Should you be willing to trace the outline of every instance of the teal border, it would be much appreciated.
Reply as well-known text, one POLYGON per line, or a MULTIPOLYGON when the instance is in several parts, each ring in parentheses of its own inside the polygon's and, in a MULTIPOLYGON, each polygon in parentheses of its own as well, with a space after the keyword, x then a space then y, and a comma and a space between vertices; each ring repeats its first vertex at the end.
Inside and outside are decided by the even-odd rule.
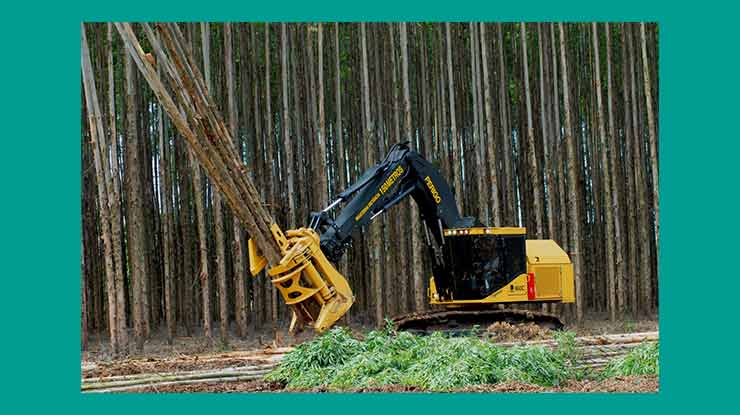
POLYGON ((4 6, 2 54, 2 117, 0 159, 2 168, 1 263, 3 322, 4 409, 34 412, 72 411, 109 414, 148 411, 164 414, 190 412, 217 413, 320 412, 324 408, 352 413, 376 413, 381 411, 501 413, 522 412, 620 413, 683 410, 722 410, 737 407, 735 397, 737 354, 733 343, 738 324, 734 316, 737 288, 736 254, 738 135, 735 125, 737 118, 738 76, 737 32, 734 9, 711 0, 688 5, 642 1, 601 2, 456 2, 432 4, 424 1, 314 2, 138 1, 120 2, 81 1, 74 4, 16 3, 4 6), (82 396, 79 392, 80 81, 79 28, 80 20, 175 20, 324 21, 449 20, 527 21, 548 20, 641 20, 660 22, 660 86, 661 242, 660 259, 661 391, 656 395, 463 395, 308 395, 276 394, 157 396, 146 395, 82 396))

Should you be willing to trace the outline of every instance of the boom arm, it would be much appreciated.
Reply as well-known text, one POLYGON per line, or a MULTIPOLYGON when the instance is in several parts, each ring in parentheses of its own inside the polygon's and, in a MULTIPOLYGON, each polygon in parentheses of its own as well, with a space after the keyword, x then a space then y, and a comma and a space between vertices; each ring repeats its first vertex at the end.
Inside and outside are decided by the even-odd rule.
POLYGON ((410 195, 418 206, 425 228, 426 241, 428 245, 437 247, 443 244, 443 229, 476 226, 479 222, 473 217, 461 217, 449 185, 436 168, 417 152, 409 148, 408 141, 394 145, 384 160, 366 171, 354 184, 338 195, 338 199, 321 212, 312 214, 310 227, 319 232, 321 249, 328 259, 335 262, 339 260, 350 243, 353 231, 368 224, 375 218, 410 195), (331 219, 328 212, 340 203, 349 201, 335 219, 331 219), (430 234, 435 243, 430 240, 430 234))

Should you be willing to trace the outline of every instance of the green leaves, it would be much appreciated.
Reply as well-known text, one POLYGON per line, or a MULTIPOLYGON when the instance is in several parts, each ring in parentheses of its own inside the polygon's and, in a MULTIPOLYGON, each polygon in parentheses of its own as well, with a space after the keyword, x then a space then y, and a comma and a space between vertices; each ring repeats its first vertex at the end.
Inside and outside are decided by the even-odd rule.
POLYGON ((460 337, 448 337, 440 332, 427 336, 418 336, 405 332, 396 333, 387 326, 384 330, 369 332, 362 341, 352 338, 348 329, 335 328, 311 342, 302 344, 286 356, 278 368, 267 376, 267 380, 283 382, 290 389, 301 389, 317 387, 340 390, 393 385, 414 386, 433 391, 445 391, 477 384, 489 384, 515 380, 545 386, 554 386, 577 375, 572 364, 575 357, 574 335, 570 333, 557 336, 559 346, 554 350, 543 347, 521 347, 505 348, 489 343, 474 336, 460 337))
POLYGON ((602 378, 621 376, 650 375, 659 375, 659 346, 657 342, 649 342, 636 347, 623 357, 612 361, 608 364, 601 373, 602 378))

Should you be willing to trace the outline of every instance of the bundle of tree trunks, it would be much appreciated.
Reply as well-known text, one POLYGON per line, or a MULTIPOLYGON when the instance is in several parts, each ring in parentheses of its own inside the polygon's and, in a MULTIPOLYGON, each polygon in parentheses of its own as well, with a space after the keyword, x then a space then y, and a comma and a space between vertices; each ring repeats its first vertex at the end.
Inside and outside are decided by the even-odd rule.
POLYGON ((114 23, 125 46, 180 134, 184 137, 195 156, 223 197, 270 264, 276 264, 280 258, 280 250, 270 233, 270 226, 274 221, 265 208, 238 154, 232 137, 208 90, 206 83, 193 58, 183 34, 175 23, 158 23, 154 29, 147 23, 141 24, 154 54, 145 53, 130 23, 114 23), (158 74, 157 67, 161 69, 162 77, 158 74))
POLYGON ((139 359, 112 362, 108 368, 106 364, 83 364, 83 378, 81 382, 81 391, 97 393, 118 392, 131 392, 153 387, 161 387, 174 385, 255 380, 260 379, 276 367, 286 353, 292 351, 292 346, 254 351, 239 351, 210 355, 184 356, 162 359, 139 359), (212 367, 220 362, 228 363, 229 367, 212 367), (121 373, 121 368, 125 374, 106 375, 109 369, 113 373, 121 373), (177 366, 187 366, 189 370, 177 370, 177 366))

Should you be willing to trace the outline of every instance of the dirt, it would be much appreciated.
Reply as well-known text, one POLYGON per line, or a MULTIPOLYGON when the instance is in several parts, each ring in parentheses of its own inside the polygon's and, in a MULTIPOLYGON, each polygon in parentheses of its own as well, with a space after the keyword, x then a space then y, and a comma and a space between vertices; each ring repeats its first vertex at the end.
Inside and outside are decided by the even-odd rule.
POLYGON ((611 322, 606 315, 602 318, 594 318, 585 320, 577 325, 574 323, 567 323, 565 329, 575 332, 577 336, 591 336, 609 334, 632 333, 658 331, 659 325, 657 319, 626 320, 611 322))
POLYGON ((88 370, 83 370, 83 378, 107 377, 112 376, 141 374, 144 373, 160 373, 201 370, 229 368, 235 368, 260 364, 267 364, 269 360, 263 359, 243 358, 201 359, 197 355, 180 360, 162 359, 131 360, 99 363, 88 370))
MULTIPOLYGON (((290 335, 285 327, 277 329, 277 334, 271 330, 251 331, 248 339, 244 340, 232 337, 227 347, 216 341, 210 341, 198 333, 192 333, 192 336, 179 336, 174 339, 173 344, 167 344, 164 330, 158 332, 145 342, 143 353, 131 354, 128 358, 153 358, 158 359, 176 356, 189 356, 208 353, 261 349, 265 347, 273 347, 292 346, 312 339, 316 336, 310 329, 296 335, 290 335)), ((658 330, 658 320, 630 320, 610 322, 606 316, 597 316, 597 318, 585 320, 579 325, 566 324, 566 330, 575 331, 578 336, 654 331, 658 330)), ((488 329, 489 334, 493 327, 496 341, 522 341, 538 339, 547 339, 549 335, 546 329, 531 329, 527 323, 521 328, 510 329, 493 324, 488 329)), ((110 353, 106 335, 98 336, 89 336, 89 349, 81 354, 81 360, 86 363, 110 362, 117 360, 110 353)), ((355 335, 360 336, 373 327, 354 325, 350 328, 355 335)), ((214 339, 220 338, 216 328, 213 335, 214 339)), ((498 323, 503 325, 508 323, 498 323)))
POLYGON ((283 384, 258 380, 256 381, 232 382, 228 382, 205 384, 192 384, 159 386, 154 386, 136 391, 138 393, 228 393, 251 392, 278 392, 283 391, 283 384))
MULTIPOLYGON (((172 344, 167 344, 166 333, 163 329, 155 333, 145 342, 143 353, 130 353, 128 358, 137 359, 143 359, 152 358, 159 359, 177 356, 187 356, 235 351, 262 349, 268 347, 274 348, 292 346, 313 339, 316 335, 310 329, 294 335, 289 334, 287 328, 281 328, 276 331, 268 330, 250 331, 247 339, 240 339, 235 336, 231 336, 228 345, 223 345, 217 340, 220 336, 218 329, 214 329, 213 340, 206 339, 199 331, 189 336, 178 336, 174 338, 172 344)), ((107 334, 100 336, 89 336, 88 350, 82 353, 82 362, 109 362, 119 360, 110 353, 107 334)))
MULTIPOLYGON (((448 392, 453 393, 578 393, 582 392, 595 393, 608 392, 631 393, 657 393, 659 389, 659 381, 657 376, 635 376, 633 377, 620 377, 604 380, 593 380, 571 381, 557 387, 546 387, 518 382, 511 382, 489 385, 476 385, 448 392)), ((139 392, 160 393, 233 393, 247 392, 300 393, 331 393, 336 391, 323 387, 297 391, 285 390, 281 384, 273 382, 254 381, 206 384, 174 385, 147 388, 139 392)), ((339 393, 430 393, 418 387, 396 385, 387 385, 379 387, 347 390, 339 393)))
MULTIPOLYGON (((161 333, 146 342, 144 352, 138 355, 131 355, 125 359, 114 359, 107 350, 107 345, 102 341, 90 341, 90 350, 82 354, 82 377, 86 379, 112 376, 217 369, 267 364, 275 357, 275 353, 285 352, 280 348, 298 344, 312 339, 315 333, 307 331, 295 336, 288 335, 287 330, 280 330, 276 336, 274 332, 251 333, 249 340, 232 339, 227 348, 202 337, 179 337, 170 345, 161 333)), ((556 388, 549 388, 513 382, 493 385, 476 385, 454 392, 658 392, 658 380, 656 376, 617 378, 601 381, 589 380, 573 381, 556 388)), ((151 392, 286 392, 280 384, 256 381, 209 383, 162 386, 153 386, 142 391, 151 392)), ((658 322, 653 320, 613 322, 603 319, 583 321, 578 327, 567 325, 566 329, 575 331, 580 337, 604 334, 654 331, 658 329, 658 322)), ((545 340, 552 337, 552 332, 533 324, 512 325, 507 323, 496 323, 486 328, 486 335, 493 341, 499 342, 545 340)), ((418 388, 393 385, 381 387, 347 391, 356 393, 375 392, 426 392, 418 388)), ((362 336, 370 327, 351 327, 355 336, 362 336)), ((333 392, 324 387, 303 392, 333 392)))
POLYGON ((494 342, 528 341, 533 340, 543 340, 551 338, 552 334, 551 330, 543 328, 534 323, 518 324, 513 325, 505 322, 497 322, 486 328, 486 334, 489 339, 494 342))

